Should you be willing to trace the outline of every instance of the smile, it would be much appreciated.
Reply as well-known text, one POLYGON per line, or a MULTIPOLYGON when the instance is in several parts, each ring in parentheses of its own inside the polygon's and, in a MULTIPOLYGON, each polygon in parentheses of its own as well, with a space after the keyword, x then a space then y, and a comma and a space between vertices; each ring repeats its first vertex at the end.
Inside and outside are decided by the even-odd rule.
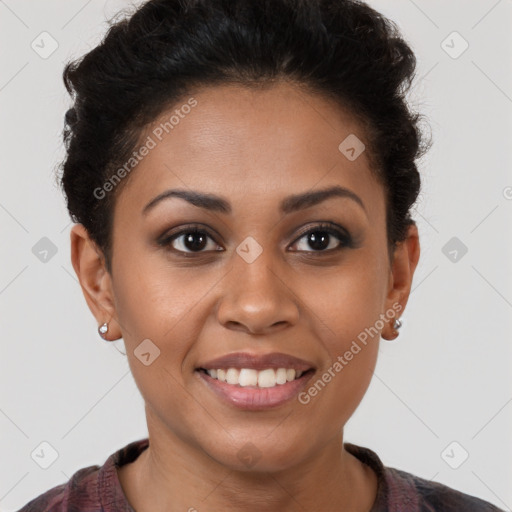
POLYGON ((278 385, 282 385, 300 378, 304 372, 293 369, 279 368, 277 370, 270 368, 259 371, 254 369, 246 368, 236 369, 238 368, 231 368, 227 369, 210 369, 212 370, 200 369, 207 373, 211 378, 235 386, 244 387, 271 388, 278 385))
POLYGON ((218 357, 213 360, 198 362, 194 372, 200 379, 212 395, 228 405, 247 410, 263 410, 279 406, 295 397, 305 386, 307 382, 316 371, 315 365, 311 362, 285 353, 273 353, 259 354, 248 352, 234 352, 218 357))

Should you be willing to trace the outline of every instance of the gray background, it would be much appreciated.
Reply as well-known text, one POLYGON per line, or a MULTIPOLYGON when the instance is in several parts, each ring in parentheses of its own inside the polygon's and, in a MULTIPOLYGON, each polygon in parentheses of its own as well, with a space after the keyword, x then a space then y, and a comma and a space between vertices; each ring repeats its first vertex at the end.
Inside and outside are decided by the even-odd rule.
MULTIPOLYGON (((512 101, 512 0, 446 1, 407 0, 393 1, 373 0, 368 3, 396 21, 418 56, 418 76, 410 102, 428 116, 435 145, 421 163, 423 189, 415 212, 423 249, 400 337, 394 342, 382 341, 377 368, 370 389, 346 429, 346 440, 375 450, 384 463, 451 486, 494 503, 508 511, 512 506, 512 391, 511 380, 512 274, 512 175, 511 171, 512 101), (465 40, 470 45, 462 55, 465 40)), ((61 78, 64 63, 96 46, 107 27, 105 20, 130 3, 121 1, 83 0, 56 1, 0 0, 0 143, 0 233, 0 308, 1 367, 0 423, 1 435, 0 510, 15 511, 33 497, 65 481, 81 467, 104 463, 106 457, 124 445, 147 434, 142 400, 130 374, 121 339, 113 345, 100 340, 70 262, 69 238, 70 224, 62 195, 53 180, 53 169, 64 156, 61 135, 64 112, 69 103, 61 78), (52 40, 40 33, 47 31, 59 46, 50 56, 52 40), (52 463, 52 449, 59 455, 52 463)))

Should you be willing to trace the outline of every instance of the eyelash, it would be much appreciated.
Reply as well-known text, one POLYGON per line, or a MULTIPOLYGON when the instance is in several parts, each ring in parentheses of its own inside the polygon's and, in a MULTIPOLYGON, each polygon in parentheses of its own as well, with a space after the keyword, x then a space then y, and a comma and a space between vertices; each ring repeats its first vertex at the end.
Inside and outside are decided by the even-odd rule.
MULTIPOLYGON (((321 223, 306 230, 297 237, 291 245, 294 245, 303 238, 313 233, 321 232, 326 233, 335 237, 340 241, 340 245, 333 249, 324 250, 296 251, 300 253, 307 253, 315 255, 331 254, 340 250, 353 247, 352 237, 344 230, 333 227, 334 223, 321 223)), ((183 251, 172 248, 172 242, 182 236, 187 234, 200 235, 205 235, 217 243, 214 236, 209 233, 209 231, 196 225, 192 225, 166 237, 158 242, 159 246, 170 247, 170 250, 181 257, 191 258, 209 251, 183 251)), ((213 251, 216 252, 223 252, 221 251, 213 251)))

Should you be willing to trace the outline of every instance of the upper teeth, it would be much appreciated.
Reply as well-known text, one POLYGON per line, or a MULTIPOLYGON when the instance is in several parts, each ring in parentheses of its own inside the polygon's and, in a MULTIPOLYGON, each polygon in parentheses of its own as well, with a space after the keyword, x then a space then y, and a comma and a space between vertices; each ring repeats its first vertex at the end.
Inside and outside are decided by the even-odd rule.
POLYGON ((260 371, 253 369, 242 368, 242 369, 231 368, 227 369, 212 369, 206 370, 210 377, 233 385, 267 387, 273 387, 279 384, 284 384, 295 379, 300 377, 304 372, 293 369, 280 368, 276 370, 270 368, 260 371))

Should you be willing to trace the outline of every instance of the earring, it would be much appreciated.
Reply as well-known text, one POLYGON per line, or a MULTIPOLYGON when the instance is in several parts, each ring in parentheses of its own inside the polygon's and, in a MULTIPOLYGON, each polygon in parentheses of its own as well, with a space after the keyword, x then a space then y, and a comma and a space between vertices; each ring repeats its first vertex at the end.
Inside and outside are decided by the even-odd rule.
POLYGON ((108 331, 108 324, 106 321, 105 323, 98 327, 98 332, 101 337, 107 341, 105 336, 108 331))
POLYGON ((402 327, 402 323, 398 318, 394 320, 393 325, 393 333, 394 337, 390 339, 394 339, 399 336, 400 333, 397 331, 402 327))
POLYGON ((398 319, 395 319, 392 325, 393 325, 392 329, 392 337, 385 337, 383 336, 384 339, 389 340, 387 341, 393 340, 399 336, 398 328, 399 330, 402 326, 402 322, 398 319))

